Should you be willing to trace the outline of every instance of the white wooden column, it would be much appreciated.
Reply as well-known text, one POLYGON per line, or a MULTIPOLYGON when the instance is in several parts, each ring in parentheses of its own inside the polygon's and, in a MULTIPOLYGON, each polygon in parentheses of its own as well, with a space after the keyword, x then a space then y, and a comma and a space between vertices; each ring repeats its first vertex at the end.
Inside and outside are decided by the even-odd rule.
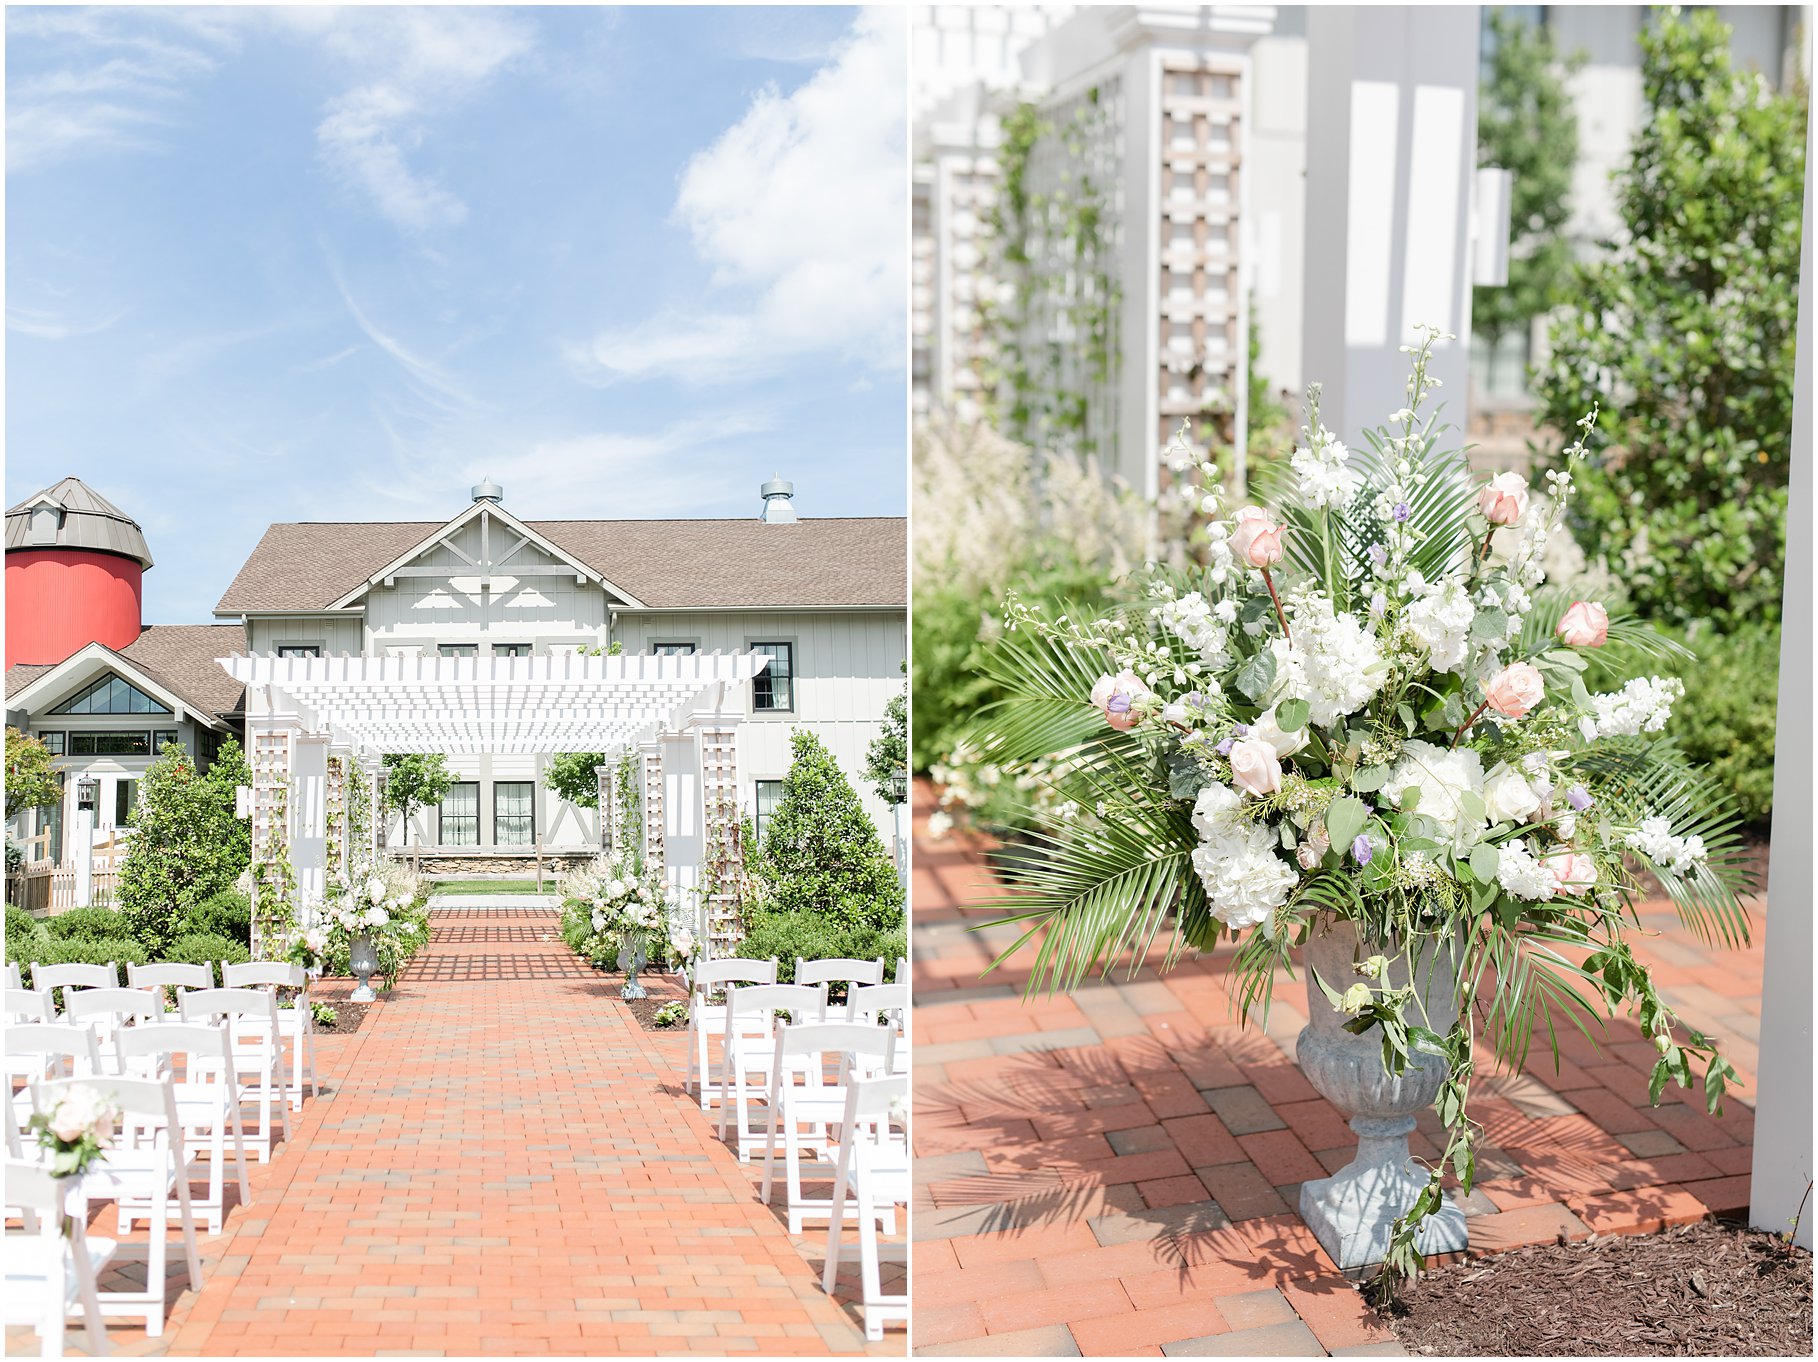
POLYGON ((653 739, 638 745, 639 768, 642 781, 642 848, 646 871, 665 876, 665 856, 664 837, 666 826, 664 811, 663 755, 660 740, 653 739))
POLYGON ((322 733, 303 733, 294 740, 293 751, 291 827, 291 855, 298 882, 302 923, 307 923, 324 898, 329 867, 327 863, 328 777, 327 763, 329 736, 322 733))
POLYGON ((1755 1133, 1751 1179, 1750 1224, 1759 1229, 1785 1234, 1798 1214, 1797 1244, 1812 1249, 1814 1206, 1806 1199, 1813 1180, 1813 906, 1818 897, 1810 832, 1814 821, 1813 622, 1813 532, 1815 525, 1813 458, 1812 166, 1808 149, 1797 332, 1797 348, 1774 781, 1774 843, 1769 882, 1755 1133))
POLYGON ((1429 371, 1443 383, 1433 400, 1445 404, 1445 420, 1462 432, 1465 428, 1471 293, 1468 282, 1471 193, 1474 179, 1480 18, 1478 6, 1309 6, 1308 11, 1308 101, 1302 374, 1323 387, 1322 418, 1347 444, 1362 445, 1361 432, 1404 406, 1409 363, 1399 347, 1412 343, 1416 325, 1431 324, 1459 338, 1435 350, 1429 371))
MULTIPOLYGON (((702 783, 702 814, 705 844, 704 872, 723 860, 742 857, 737 758, 737 716, 715 715, 704 719, 695 729, 702 783)), ((736 948, 742 935, 737 898, 722 885, 704 899, 698 933, 708 958, 723 958, 736 948)))
POLYGON ((706 857, 699 754, 693 735, 684 727, 665 730, 658 739, 662 747, 664 800, 664 876, 676 902, 688 902, 698 890, 706 857))
POLYGON ((376 755, 360 758, 358 779, 364 780, 369 814, 365 846, 361 849, 362 855, 376 865, 379 859, 384 839, 384 812, 381 806, 383 791, 382 778, 383 766, 382 759, 376 755))
POLYGON ((595 767, 599 840, 600 847, 603 852, 613 851, 617 845, 615 794, 613 776, 615 765, 612 754, 608 754, 605 763, 595 767))
POLYGON ((264 927, 287 912, 284 906, 268 900, 277 890, 261 891, 257 867, 265 866, 275 879, 293 875, 290 863, 293 742, 301 731, 294 717, 253 712, 264 707, 249 689, 246 725, 248 758, 252 776, 251 860, 255 869, 251 919, 251 950, 256 959, 262 954, 264 927))

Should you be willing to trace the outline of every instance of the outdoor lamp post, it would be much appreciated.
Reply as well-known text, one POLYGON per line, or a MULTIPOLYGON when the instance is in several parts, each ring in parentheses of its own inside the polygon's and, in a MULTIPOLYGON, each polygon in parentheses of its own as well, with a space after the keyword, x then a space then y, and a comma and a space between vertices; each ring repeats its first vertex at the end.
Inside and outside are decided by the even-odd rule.
POLYGON ((75 842, 75 904, 79 907, 87 907, 92 903, 93 853, 93 834, 98 806, 99 782, 94 776, 85 774, 78 778, 76 785, 77 801, 77 822, 75 842))

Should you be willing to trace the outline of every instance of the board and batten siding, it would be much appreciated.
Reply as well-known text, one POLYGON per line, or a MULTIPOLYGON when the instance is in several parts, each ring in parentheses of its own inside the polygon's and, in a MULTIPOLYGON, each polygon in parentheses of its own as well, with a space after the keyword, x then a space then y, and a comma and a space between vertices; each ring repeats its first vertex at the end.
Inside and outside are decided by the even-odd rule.
POLYGON ((358 615, 326 616, 248 617, 245 621, 249 652, 261 655, 274 655, 281 645, 320 646, 323 656, 359 656, 364 650, 361 620, 358 615))
POLYGON ((791 758, 790 733, 797 727, 813 732, 833 753, 887 843, 892 835, 893 815, 863 778, 867 747, 880 734, 885 707, 907 682, 901 668, 906 652, 906 619, 903 611, 805 611, 617 612, 612 635, 627 654, 648 653, 661 643, 692 643, 701 652, 740 652, 759 642, 786 642, 794 644, 795 709, 788 713, 750 712, 739 729, 739 775, 742 805, 754 810, 756 780, 782 780, 791 758))

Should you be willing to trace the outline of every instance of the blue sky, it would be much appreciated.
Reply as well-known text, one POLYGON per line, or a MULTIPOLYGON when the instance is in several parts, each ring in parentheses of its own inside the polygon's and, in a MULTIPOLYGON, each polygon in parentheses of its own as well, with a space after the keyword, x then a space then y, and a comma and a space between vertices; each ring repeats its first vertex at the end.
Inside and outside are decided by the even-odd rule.
POLYGON ((484 474, 505 485, 505 507, 526 518, 756 515, 758 484, 776 470, 795 481, 802 515, 902 515, 906 504, 905 12, 840 9, 15 9, 7 10, 6 504, 73 472, 141 521, 157 564, 146 576, 146 622, 202 622, 267 524, 278 519, 435 519, 455 514, 484 474))

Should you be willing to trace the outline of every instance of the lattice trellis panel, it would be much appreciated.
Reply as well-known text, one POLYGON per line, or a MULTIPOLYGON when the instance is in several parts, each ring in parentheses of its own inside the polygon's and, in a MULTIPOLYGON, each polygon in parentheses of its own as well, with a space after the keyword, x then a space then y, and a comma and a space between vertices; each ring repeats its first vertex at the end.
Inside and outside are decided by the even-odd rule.
MULTIPOLYGON (((1159 147, 1159 346, 1157 449, 1165 449, 1185 417, 1201 423, 1210 411, 1226 416, 1235 410, 1236 393, 1245 367, 1240 276, 1240 198, 1243 61, 1237 57, 1210 53, 1196 58, 1171 56, 1163 64, 1159 147)), ((1198 445, 1231 438, 1235 431, 1214 426, 1194 433, 1198 445)))
POLYGON ((642 750, 641 755, 643 781, 644 857, 647 870, 659 876, 665 872, 665 836, 666 832, 664 778, 664 770, 661 752, 659 748, 642 750))
POLYGON ((597 811, 599 820, 599 836, 602 851, 609 852, 616 850, 620 840, 617 828, 617 804, 614 772, 617 762, 609 757, 601 768, 596 768, 597 811))
POLYGON ((348 761, 341 756, 332 755, 327 758, 326 769, 325 800, 327 857, 325 870, 330 884, 338 877, 345 879, 351 877, 351 849, 349 841, 348 761))
MULTIPOLYGON (((269 863, 278 858, 288 859, 290 839, 288 798, 293 766, 292 736, 288 731, 257 731, 253 737, 250 759, 252 786, 251 851, 254 863, 269 863)), ((270 916, 270 906, 259 903, 260 891, 255 877, 252 917, 255 953, 261 944, 258 938, 262 923, 270 916)))
MULTIPOLYGON (((738 794, 737 730, 731 727, 699 729, 698 733, 704 809, 708 823, 706 830, 710 874, 714 868, 716 848, 735 847, 740 836, 738 794)), ((706 896, 704 932, 710 958, 721 958, 731 954, 743 937, 737 896, 723 888, 706 896)))

